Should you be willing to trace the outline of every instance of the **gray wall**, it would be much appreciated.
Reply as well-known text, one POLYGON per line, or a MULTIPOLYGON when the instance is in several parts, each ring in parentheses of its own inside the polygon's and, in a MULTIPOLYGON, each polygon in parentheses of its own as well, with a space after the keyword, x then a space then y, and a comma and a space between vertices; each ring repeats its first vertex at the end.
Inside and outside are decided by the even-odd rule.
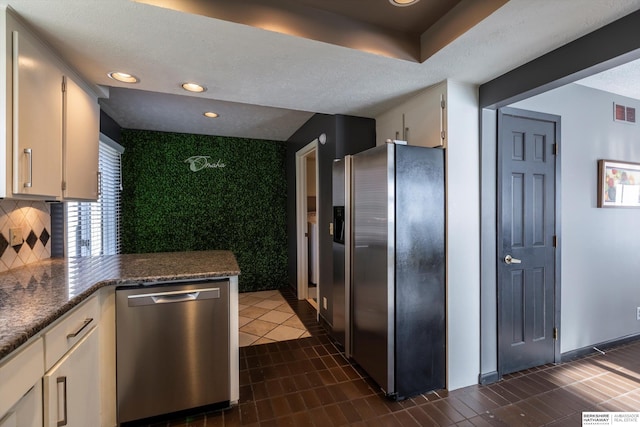
POLYGON ((375 146, 375 119, 341 115, 316 114, 288 139, 287 152, 287 207, 288 275, 290 285, 295 291, 297 284, 296 200, 295 180, 296 176, 295 157, 297 152, 323 133, 327 136, 325 144, 318 144, 318 193, 319 203, 316 208, 319 234, 319 301, 327 297, 327 309, 323 308, 321 303, 320 316, 331 326, 333 322, 333 301, 331 289, 333 277, 333 262, 332 237, 329 233, 329 225, 333 219, 332 194, 332 168, 334 159, 343 157, 375 146))
POLYGON ((640 333, 640 321, 636 320, 636 307, 640 307, 640 289, 637 284, 640 268, 640 209, 627 209, 597 208, 597 160, 605 159, 640 162, 640 125, 613 122, 613 102, 640 109, 640 101, 635 100, 574 84, 571 84, 514 104, 514 107, 562 116, 560 157, 562 174, 561 189, 561 215, 562 229, 560 239, 561 250, 561 351, 564 353, 640 333))
MULTIPOLYGON (((329 234, 329 224, 332 220, 332 165, 335 154, 336 138, 336 125, 335 116, 322 114, 316 114, 289 138, 287 148, 287 215, 288 267, 289 284, 295 291, 297 287, 297 257, 296 226, 296 152, 303 148, 323 133, 327 135, 326 144, 318 144, 317 152, 318 176, 318 203, 316 207, 318 228, 318 242, 319 248, 318 257, 319 302, 326 294, 328 285, 332 279, 332 238, 329 234)), ((329 321, 332 314, 321 308, 321 315, 329 321)))
POLYGON ((106 113, 102 110, 100 110, 100 132, 104 134, 116 142, 120 143, 121 139, 121 127, 106 113))

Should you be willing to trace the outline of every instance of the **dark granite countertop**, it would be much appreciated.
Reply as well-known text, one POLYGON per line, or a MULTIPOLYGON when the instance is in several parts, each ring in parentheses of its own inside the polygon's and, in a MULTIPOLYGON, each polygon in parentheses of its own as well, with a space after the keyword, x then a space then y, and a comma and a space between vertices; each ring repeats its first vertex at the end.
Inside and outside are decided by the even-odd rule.
POLYGON ((230 251, 195 251, 183 252, 117 255, 68 259, 51 259, 31 264, 0 274, 0 360, 6 356, 75 306, 92 295, 97 290, 105 286, 129 284, 144 282, 167 281, 216 277, 237 276, 240 272, 235 256, 230 251))

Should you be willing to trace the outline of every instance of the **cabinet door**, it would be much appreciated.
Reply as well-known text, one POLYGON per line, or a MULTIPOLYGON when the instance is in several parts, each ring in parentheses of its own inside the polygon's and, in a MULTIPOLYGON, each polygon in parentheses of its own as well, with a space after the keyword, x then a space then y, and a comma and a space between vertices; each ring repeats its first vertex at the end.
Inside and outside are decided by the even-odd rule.
POLYGON ((95 328, 87 335, 44 376, 44 427, 64 426, 75 427, 100 426, 100 419, 99 356, 99 340, 97 328, 95 328))
POLYGON ((396 140, 403 140, 404 136, 403 110, 399 108, 394 108, 376 117, 376 145, 384 145, 387 139, 396 140))
POLYGON ((9 357, 9 360, 0 364, 0 418, 12 408, 30 389, 36 382, 40 382, 44 372, 44 347, 42 339, 38 338, 35 341, 22 347, 9 357))
POLYGON ((0 427, 42 427, 42 388, 41 381, 39 380, 16 404, 5 417, 0 420, 0 427))
POLYGON ((65 199, 82 200, 98 200, 98 165, 99 119, 99 106, 95 97, 88 94, 72 79, 67 76, 64 95, 64 141, 63 150, 64 154, 63 171, 64 178, 63 193, 65 199))
POLYGON ((444 138, 446 129, 446 117, 444 104, 446 97, 446 87, 442 85, 438 85, 429 89, 417 96, 409 100, 405 105, 405 137, 409 145, 428 147, 443 147, 445 142, 444 138))
POLYGON ((61 191, 62 173, 62 73, 48 50, 36 39, 24 31, 13 31, 13 163, 14 167, 13 182, 13 194, 34 195, 49 199, 59 198, 61 191))
POLYGON ((0 427, 17 427, 17 416, 15 412, 11 412, 7 414, 1 419, 0 420, 0 427))

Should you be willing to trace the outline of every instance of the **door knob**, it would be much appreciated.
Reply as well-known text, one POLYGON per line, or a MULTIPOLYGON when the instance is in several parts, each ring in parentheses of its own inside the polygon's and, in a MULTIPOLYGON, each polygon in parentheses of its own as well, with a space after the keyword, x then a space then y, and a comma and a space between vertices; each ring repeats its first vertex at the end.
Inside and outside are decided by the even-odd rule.
POLYGON ((512 264, 520 264, 521 262, 521 260, 516 258, 514 258, 510 255, 506 255, 504 258, 504 262, 509 265, 512 264))

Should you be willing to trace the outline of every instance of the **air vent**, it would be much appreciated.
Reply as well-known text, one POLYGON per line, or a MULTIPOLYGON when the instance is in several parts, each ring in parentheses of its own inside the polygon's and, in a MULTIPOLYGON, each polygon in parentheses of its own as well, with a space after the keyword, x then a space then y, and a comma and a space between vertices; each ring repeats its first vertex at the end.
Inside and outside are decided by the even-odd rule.
POLYGON ((632 107, 629 107, 614 103, 614 121, 632 123, 636 124, 636 109, 632 107))

